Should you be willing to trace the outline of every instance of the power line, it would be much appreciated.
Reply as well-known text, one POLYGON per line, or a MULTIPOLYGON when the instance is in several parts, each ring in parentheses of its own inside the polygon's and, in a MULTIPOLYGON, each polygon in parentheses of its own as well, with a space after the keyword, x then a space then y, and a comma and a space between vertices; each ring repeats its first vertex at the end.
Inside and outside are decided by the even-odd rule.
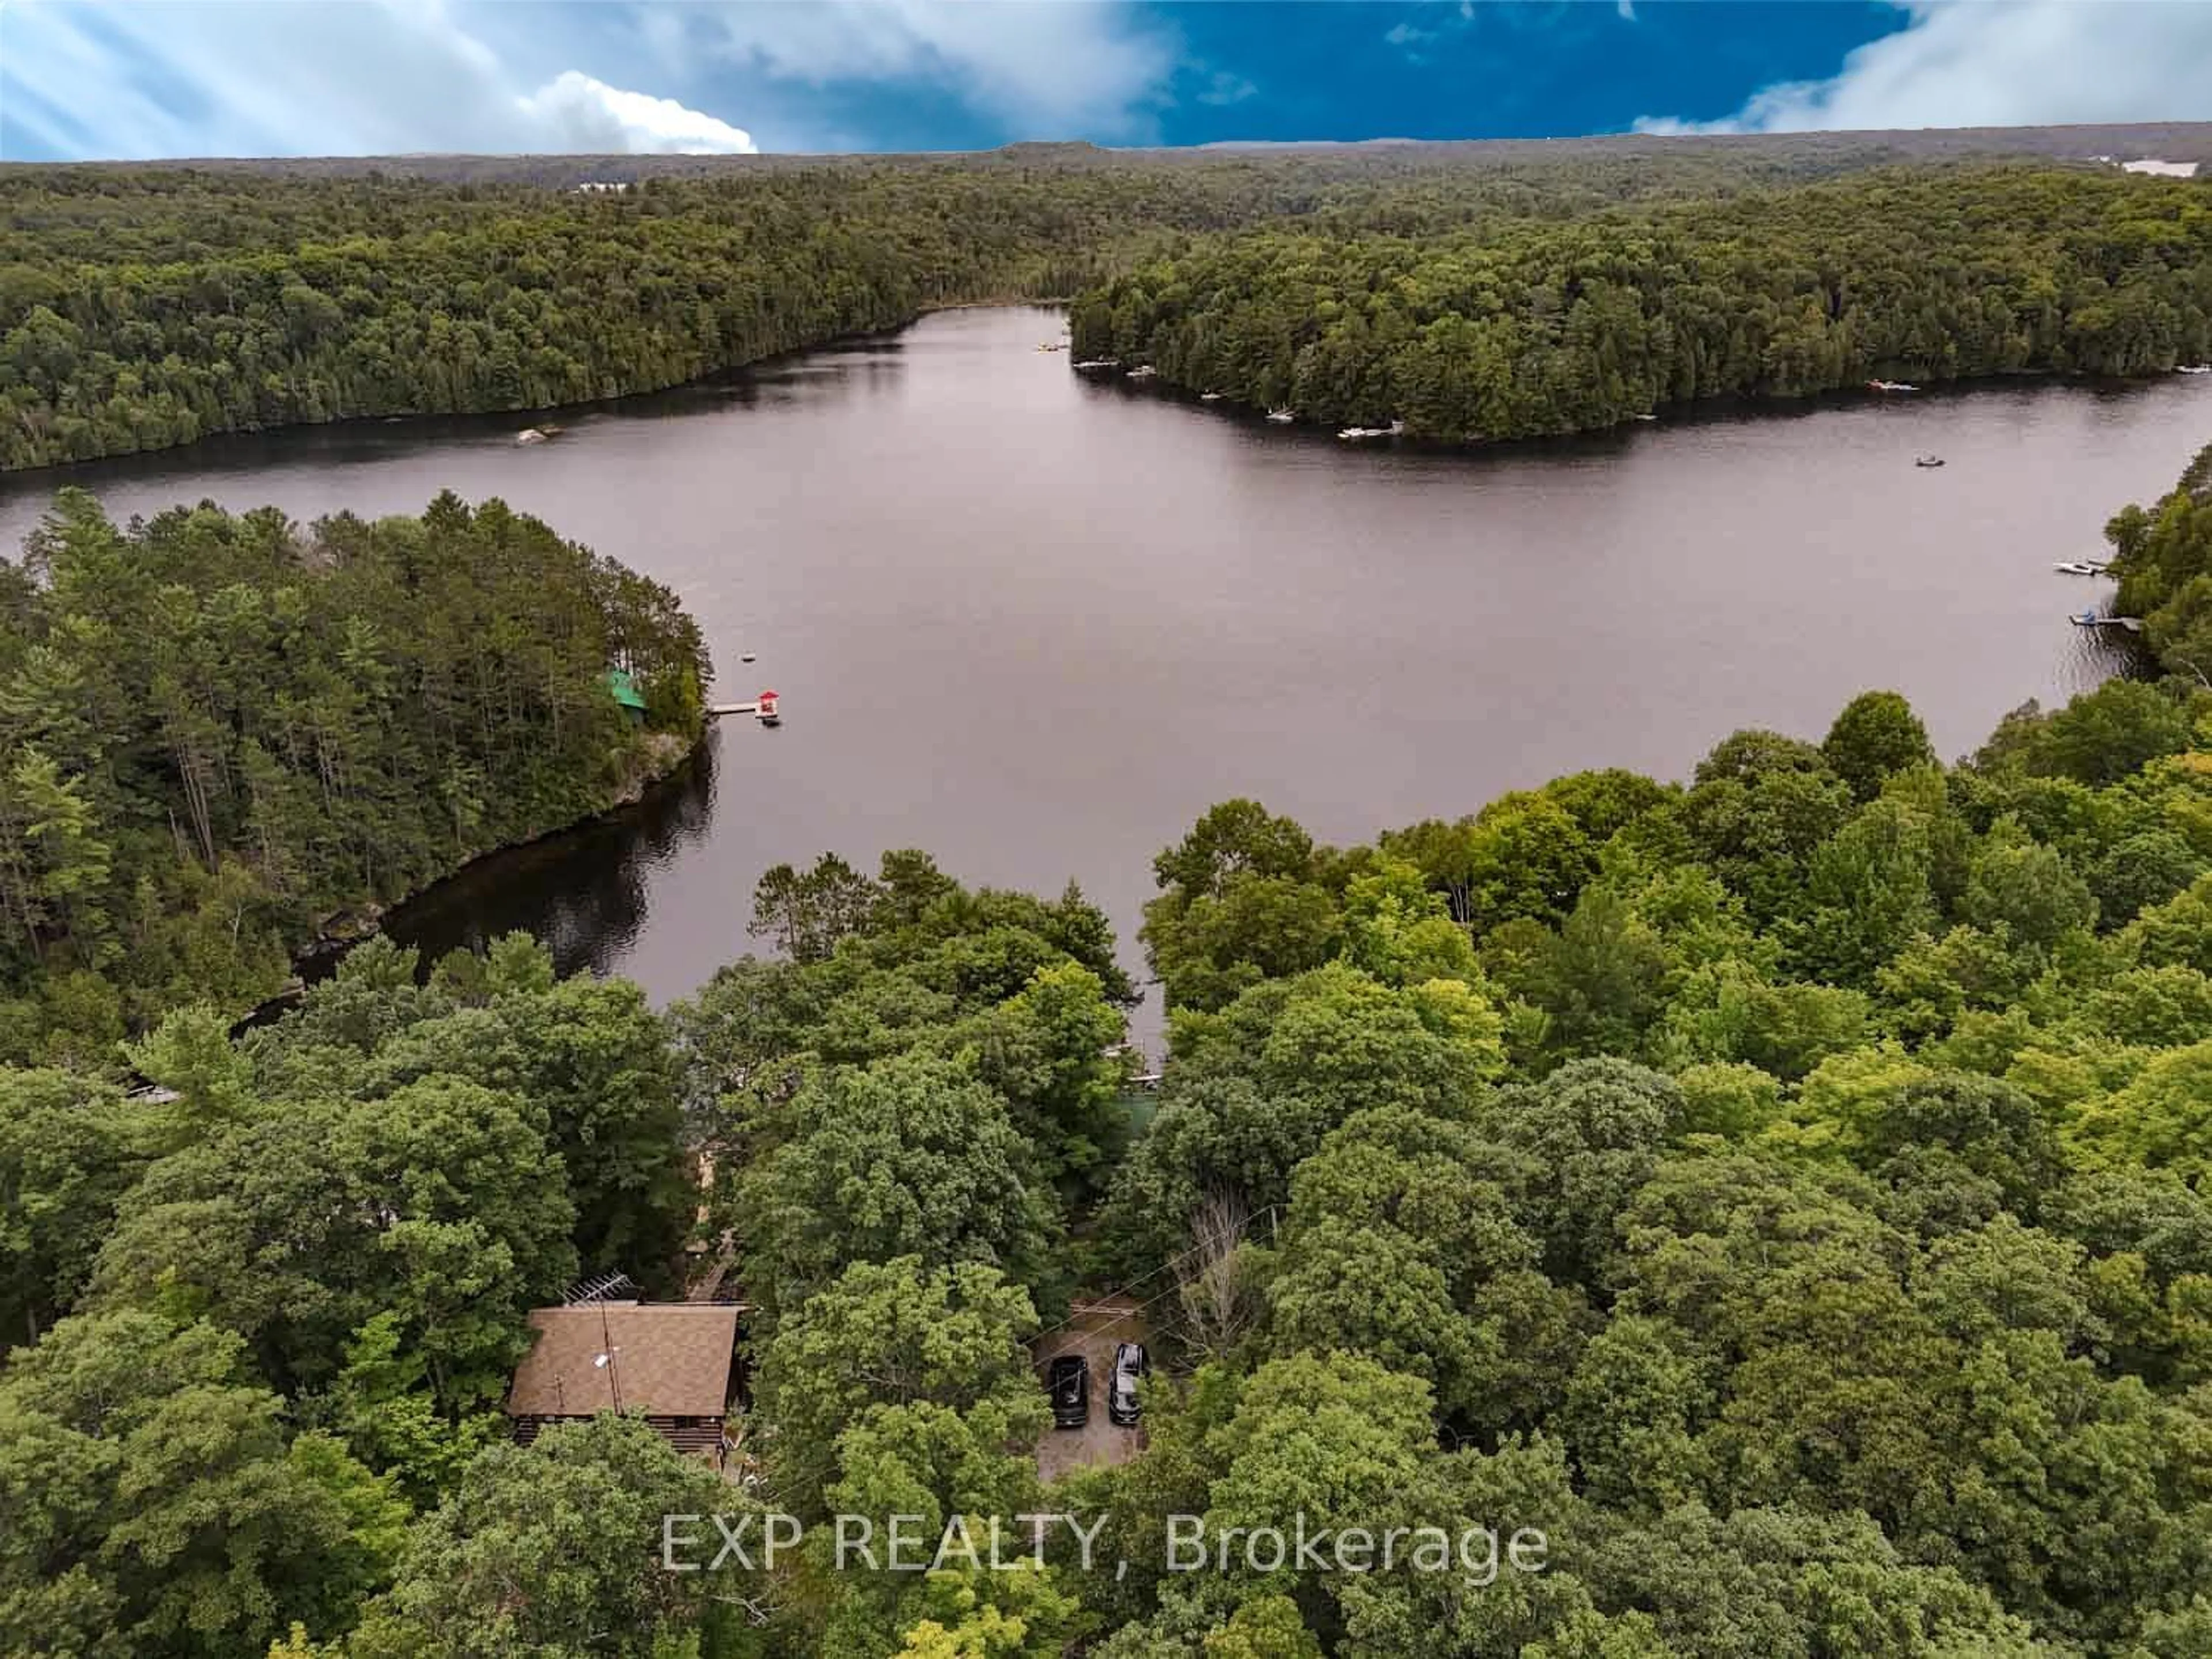
MULTIPOLYGON (((1260 1221, 1273 1216, 1279 1206, 1273 1203, 1258 1214, 1206 1237, 1148 1273, 1124 1285, 1123 1291, 1134 1289, 1159 1276, 1193 1255, 1213 1248, 1225 1240, 1242 1235, 1260 1221)), ((1037 1341, 1066 1328, 1078 1316, 1071 1313, 1067 1319, 1053 1327, 1042 1330, 1030 1340, 1037 1341)), ((1141 1304, 1133 1312, 1152 1305, 1180 1289, 1179 1284, 1141 1304)))

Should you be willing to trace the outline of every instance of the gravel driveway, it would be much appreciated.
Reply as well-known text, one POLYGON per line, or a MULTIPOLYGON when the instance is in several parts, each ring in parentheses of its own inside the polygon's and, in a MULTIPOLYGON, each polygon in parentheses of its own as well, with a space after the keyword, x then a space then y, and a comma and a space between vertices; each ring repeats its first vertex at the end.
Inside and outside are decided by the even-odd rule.
POLYGON ((1112 1424, 1106 1407, 1115 1348, 1120 1342, 1133 1340, 1150 1346, 1150 1337, 1134 1297, 1118 1294, 1075 1302, 1066 1326, 1038 1339, 1032 1348, 1041 1389, 1048 1360, 1061 1354, 1078 1353, 1086 1358, 1090 1371, 1090 1414, 1087 1425, 1079 1430, 1048 1427, 1038 1441, 1037 1457, 1040 1476, 1048 1483, 1070 1470, 1085 1465, 1118 1465, 1132 1458, 1146 1443, 1142 1425, 1126 1428, 1112 1424))

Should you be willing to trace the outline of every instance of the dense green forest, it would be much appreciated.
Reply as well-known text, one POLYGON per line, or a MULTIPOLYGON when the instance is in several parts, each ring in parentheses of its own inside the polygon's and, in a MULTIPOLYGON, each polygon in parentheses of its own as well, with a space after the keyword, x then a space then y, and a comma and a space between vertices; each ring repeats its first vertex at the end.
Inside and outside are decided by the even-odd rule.
POLYGON ((2106 531, 2115 553, 2114 568, 2120 580, 2117 614, 2142 617, 2148 644, 2168 672, 2186 677, 2201 687, 2212 688, 2212 446, 2198 454, 2173 491, 2149 508, 2130 505, 2114 519, 2106 531))
POLYGON ((334 921, 342 928, 490 848, 544 833, 605 808, 686 754, 700 731, 707 654, 674 594, 492 501, 473 509, 447 494, 416 518, 330 518, 302 529, 270 508, 236 516, 204 503, 118 529, 85 492, 64 489, 15 562, 0 564, 0 1060, 112 1062, 118 1041, 179 1003, 205 1000, 240 1012, 284 984, 293 954, 334 921), (605 683, 610 667, 630 669, 649 706, 634 726, 605 683))
MULTIPOLYGON (((297 1659, 1097 1656, 1101 1659, 1615 1659, 1984 1656, 2187 1659, 2212 1646, 2212 699, 2186 665, 2008 717, 1977 754, 1947 767, 1902 697, 1868 691, 1818 734, 1735 732, 1680 783, 1595 771, 1336 848, 1249 799, 1218 805, 1158 856, 1141 940, 1170 1010, 1164 1080, 1135 1111, 1121 1017, 1137 993, 1093 904, 961 887, 919 852, 771 870, 756 892, 754 930, 776 954, 738 960, 665 1014, 624 981, 564 979, 526 938, 433 964, 374 939, 280 1022, 231 1042, 215 1009, 180 1006, 129 1051, 153 1096, 58 1066, 0 1071, 0 1652, 297 1659), (680 1292, 688 1243, 744 1291, 752 1385, 737 1482, 611 1414, 511 1444, 496 1411, 529 1310, 583 1273, 623 1269, 654 1295, 680 1292), (1141 1302, 1155 1356, 1140 1455, 1042 1486, 1030 1448, 1049 1417, 1025 1344, 1109 1285, 1141 1302), (1541 1568, 1330 1571, 1247 1557, 1170 1571, 1168 1516, 1231 1527, 1540 1531, 1541 1568), (1048 1510, 1097 1526, 1091 1569, 1066 1528, 1020 1570, 837 1567, 830 1516, 1009 1516, 1048 1510), (663 1570, 664 1515, 801 1521, 798 1549, 690 1575, 663 1570)), ((318 580, 363 561, 396 583, 435 534, 553 556, 550 532, 441 501, 422 521, 319 531, 318 580)), ((2210 574, 2199 464, 2173 498, 2114 520, 2124 591, 2186 595, 2210 574)), ((142 562, 192 523, 299 568, 291 532, 198 514, 135 537, 142 562)), ((641 591, 679 680, 693 647, 641 591)))
MULTIPOLYGON (((0 471, 169 447, 215 433, 368 416, 535 408, 651 390, 959 301, 1060 296, 1136 271, 1079 314, 1085 352, 1157 356, 1163 372, 1335 418, 1399 407, 1423 431, 1550 431, 1717 389, 1806 389, 1887 362, 1930 374, 2040 366, 2136 371, 2205 347, 2204 186, 2117 178, 2045 161, 2017 179, 1948 160, 1838 194, 1802 186, 1932 147, 1892 135, 1719 141, 1626 139, 1588 145, 1361 146, 1176 156, 1042 145, 956 160, 683 166, 551 162, 0 169, 0 471), (1482 403, 1499 353, 1523 358, 1504 410, 1482 403), (1960 299, 1968 287, 2002 295, 2004 316, 1960 299)), ((2032 133, 1933 147, 1940 154, 2031 147, 2032 133)))
POLYGON ((1740 192, 1725 200, 1650 201, 1570 219, 1325 233, 1302 225, 1200 242, 1086 292, 1073 308, 1074 356, 1152 365, 1165 382, 1335 424, 1402 423, 1408 434, 1451 440, 1510 438, 1597 428, 1702 397, 1790 397, 1891 378, 1917 383, 2033 371, 2135 376, 2212 358, 2212 191, 2203 185, 2013 164, 1944 171, 1880 170, 1792 188, 1740 192))
MULTIPOLYGON (((2119 609, 2144 618, 2147 676, 2008 717, 1974 756, 1945 765, 1902 697, 1869 690, 1820 733, 1735 732, 1680 782, 1596 771, 1503 797, 1337 848, 1249 799, 1222 803, 1159 854, 1139 942, 1169 1013, 1162 1079, 1140 1097, 1124 1019, 1139 994, 1095 904, 959 885, 915 850, 770 870, 746 956, 665 1012, 626 981, 567 977, 526 937, 431 963, 372 939, 277 1022, 232 1037, 233 1015, 284 982, 294 951, 487 850, 598 811, 676 762, 699 735, 708 657, 674 595, 493 501, 374 522, 184 507, 121 527, 68 489, 0 586, 0 1652, 104 1659, 2202 1659, 2212 1625, 2212 448, 2166 498, 2112 520, 2119 609), (613 1414, 514 1444, 499 1409, 533 1308, 613 1270, 659 1299, 720 1282, 744 1297, 750 1397, 732 1481, 613 1414), (1030 1447, 1052 1430, 1030 1345, 1109 1287, 1140 1302, 1154 1357, 1139 1455, 1043 1484, 1030 1447), (1542 1569, 1170 1567, 1169 1517, 1232 1528, 1541 1532, 1542 1569), (1066 1511, 1100 1528, 1017 1571, 840 1567, 830 1516, 1004 1517, 1066 1511), (782 1561, 668 1572, 664 1516, 778 1515, 807 1528, 782 1561), (645 693, 634 723, 605 680, 619 666, 645 693)), ((617 164, 629 191, 576 193, 546 162, 0 172, 0 467, 27 466, 347 415, 536 406, 649 388, 957 301, 1074 293, 1077 346, 1256 404, 1455 438, 1571 430, 1698 397, 2040 369, 2135 374, 2212 356, 2212 199, 2204 186, 2047 164, 1896 165, 1896 143, 1790 141, 1139 157, 1041 147, 951 161, 617 164)))
POLYGON ((117 176, 65 170, 0 179, 9 228, 0 243, 0 466, 21 467, 184 443, 207 434, 368 415, 544 407, 666 386, 781 350, 910 321, 925 306, 959 299, 1069 292, 1089 273, 1080 246, 1103 222, 1147 220, 1126 190, 1073 202, 1054 189, 977 180, 920 194, 865 175, 717 187, 658 183, 630 194, 584 195, 373 179, 331 184, 155 172, 117 176))

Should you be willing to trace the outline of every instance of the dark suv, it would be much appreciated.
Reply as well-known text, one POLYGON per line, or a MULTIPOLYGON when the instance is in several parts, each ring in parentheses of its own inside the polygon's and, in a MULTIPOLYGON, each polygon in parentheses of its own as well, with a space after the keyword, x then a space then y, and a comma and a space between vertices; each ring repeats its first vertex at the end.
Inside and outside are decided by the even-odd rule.
POLYGON ((1050 1360, 1048 1370, 1048 1384, 1055 1428, 1081 1428, 1087 1424, 1089 1409, 1089 1367, 1081 1355, 1062 1355, 1050 1360))
POLYGON ((1148 1354, 1141 1343, 1124 1342, 1117 1346, 1109 1395, 1109 1413, 1110 1421, 1122 1426, 1133 1425, 1139 1419, 1141 1408, 1138 1395, 1139 1381, 1149 1373, 1148 1354))

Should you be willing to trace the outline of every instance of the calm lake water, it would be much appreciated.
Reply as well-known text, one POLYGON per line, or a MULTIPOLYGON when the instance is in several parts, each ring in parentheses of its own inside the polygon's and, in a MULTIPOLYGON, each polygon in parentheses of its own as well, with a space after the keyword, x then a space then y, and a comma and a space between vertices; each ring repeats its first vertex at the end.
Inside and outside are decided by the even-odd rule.
POLYGON ((1054 892, 1073 877, 1111 913, 1130 965, 1152 855, 1216 799, 1251 794, 1332 841, 1351 841, 1582 768, 1615 765, 1680 778, 1719 737, 1753 723, 1818 738, 1841 702, 1869 686, 1907 693, 1947 756, 1970 750, 2009 708, 2090 685, 2113 665, 2065 615, 2109 596, 2105 584, 2053 574, 2051 562, 2099 553, 2102 523, 2122 504, 2160 495, 2212 432, 2212 377, 2173 377, 2127 391, 2041 384, 1644 423, 1608 437, 1470 454, 1347 444, 1071 373, 1054 313, 1010 308, 935 315, 902 334, 811 352, 723 381, 573 416, 557 442, 517 448, 511 416, 307 429, 0 481, 0 544, 13 548, 61 481, 84 483, 121 517, 200 498, 293 514, 416 512, 441 489, 506 501, 677 588, 707 631, 726 698, 783 693, 781 729, 731 720, 683 784, 624 817, 480 866, 394 917, 393 933, 433 950, 521 926, 551 939, 563 964, 630 975, 666 1000, 747 950, 750 889, 764 866, 833 849, 868 867, 884 848, 923 847, 963 880, 1054 892))

